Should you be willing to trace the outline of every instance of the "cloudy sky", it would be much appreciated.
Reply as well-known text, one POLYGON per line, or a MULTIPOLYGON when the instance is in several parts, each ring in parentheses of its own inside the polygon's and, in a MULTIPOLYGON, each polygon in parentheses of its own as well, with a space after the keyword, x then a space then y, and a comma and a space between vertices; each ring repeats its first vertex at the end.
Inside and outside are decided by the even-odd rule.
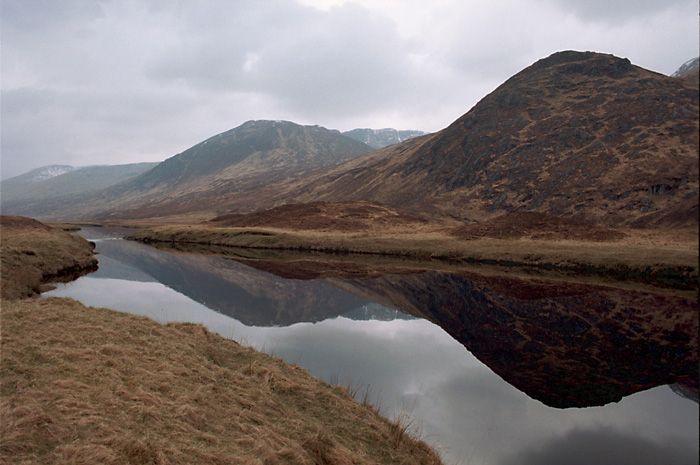
POLYGON ((164 160, 211 136, 237 126, 250 119, 279 119, 343 130, 359 127, 438 130, 448 125, 513 74, 541 58, 565 49, 598 51, 628 58, 635 64, 667 75, 698 54, 698 0, 383 0, 0 0, 1 68, 1 150, 3 179, 49 164, 91 165, 164 160))

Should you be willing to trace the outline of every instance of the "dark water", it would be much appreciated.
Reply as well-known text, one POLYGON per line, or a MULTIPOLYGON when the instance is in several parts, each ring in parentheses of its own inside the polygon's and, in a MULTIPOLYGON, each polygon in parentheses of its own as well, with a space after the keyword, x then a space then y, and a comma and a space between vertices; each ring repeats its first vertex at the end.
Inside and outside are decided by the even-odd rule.
POLYGON ((97 229, 80 232, 98 243, 100 270, 45 295, 73 297, 85 303, 145 315, 160 321, 190 321, 304 367, 320 379, 365 388, 389 418, 408 413, 421 436, 441 449, 447 463, 483 464, 626 463, 698 463, 698 429, 697 378, 697 348, 697 300, 590 286, 531 284, 501 278, 434 272, 378 275, 370 279, 344 276, 315 280, 288 279, 221 257, 174 254, 110 237, 119 234, 97 229))

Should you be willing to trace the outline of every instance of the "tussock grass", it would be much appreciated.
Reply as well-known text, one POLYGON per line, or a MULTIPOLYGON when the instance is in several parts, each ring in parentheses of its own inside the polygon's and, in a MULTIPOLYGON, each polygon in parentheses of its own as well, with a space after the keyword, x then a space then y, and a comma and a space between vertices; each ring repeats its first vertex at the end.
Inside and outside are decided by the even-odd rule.
POLYGON ((322 382, 301 369, 209 332, 202 326, 182 323, 163 325, 143 317, 103 309, 89 308, 69 299, 48 298, 2 302, 2 334, 0 452, 7 463, 138 464, 441 464, 438 454, 408 432, 407 422, 393 423, 379 415, 371 406, 353 400, 347 389, 322 382))

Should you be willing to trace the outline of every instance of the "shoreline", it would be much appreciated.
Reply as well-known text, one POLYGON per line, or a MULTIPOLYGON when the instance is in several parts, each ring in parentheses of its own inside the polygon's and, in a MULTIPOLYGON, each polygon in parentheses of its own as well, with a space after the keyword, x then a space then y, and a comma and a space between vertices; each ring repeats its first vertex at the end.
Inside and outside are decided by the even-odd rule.
POLYGON ((151 319, 109 309, 88 307, 70 298, 36 298, 48 280, 80 257, 92 263, 94 243, 27 218, 2 216, 1 221, 3 265, 1 311, 2 322, 0 371, 2 382, 0 453, 10 461, 45 463, 159 463, 184 464, 235 463, 330 463, 442 465, 439 453, 410 429, 405 418, 387 419, 366 399, 355 399, 348 388, 332 385, 310 375, 306 370, 215 334, 198 324, 178 323, 162 324, 151 319))
POLYGON ((3 301, 2 364, 3 393, 0 450, 9 461, 45 463, 161 463, 182 464, 239 463, 318 463, 333 463, 442 465, 439 455, 402 423, 385 418, 367 400, 355 399, 347 387, 332 385, 310 375, 308 371, 209 331, 203 325, 187 323, 162 324, 149 318, 103 308, 88 307, 72 299, 51 297, 3 301))
POLYGON ((506 268, 530 269, 540 272, 561 272, 575 275, 604 277, 619 281, 633 281, 656 287, 686 291, 698 289, 698 249, 689 242, 665 245, 641 240, 624 240, 612 242, 557 241, 525 238, 507 239, 482 238, 467 240, 458 240, 438 232, 412 234, 407 232, 387 234, 380 231, 369 234, 289 230, 269 228, 227 228, 196 225, 170 225, 140 230, 124 238, 148 244, 169 244, 189 246, 215 246, 263 251, 282 251, 322 253, 332 255, 361 255, 436 262, 460 265, 490 265, 506 268))
POLYGON ((70 281, 77 277, 97 270, 98 262, 94 253, 95 244, 56 227, 49 226, 33 219, 21 217, 0 215, 0 220, 2 259, 2 290, 1 295, 3 299, 13 299, 35 296, 50 287, 50 282, 70 281))

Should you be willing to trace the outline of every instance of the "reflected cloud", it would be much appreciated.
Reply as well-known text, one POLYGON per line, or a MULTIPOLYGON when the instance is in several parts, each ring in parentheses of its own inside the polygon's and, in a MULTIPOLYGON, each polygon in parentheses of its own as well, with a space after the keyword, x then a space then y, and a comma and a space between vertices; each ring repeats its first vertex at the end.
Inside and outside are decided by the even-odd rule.
MULTIPOLYGON (((202 255, 207 249, 198 246, 195 254, 171 253, 137 243, 122 241, 103 241, 98 244, 101 255, 155 279, 209 308, 230 316, 248 326, 287 326, 302 322, 316 322, 346 314, 350 317, 386 319, 396 310, 437 324, 504 380, 534 399, 558 408, 582 407, 607 404, 644 389, 684 381, 684 392, 697 393, 698 365, 698 300, 666 294, 563 281, 461 272, 423 271, 402 268, 395 263, 385 268, 367 263, 327 263, 320 259, 285 259, 267 260, 243 258, 236 253, 229 258, 202 255)), ((384 339, 395 339, 394 335, 386 333, 384 339)))
POLYGON ((627 290, 608 286, 491 276, 427 271, 419 274, 390 274, 371 279, 327 278, 329 282, 359 296, 437 324, 501 377, 530 396, 550 406, 561 408, 594 406, 615 402, 630 394, 656 386, 674 383, 685 378, 698 379, 698 301, 666 294, 627 290))
POLYGON ((659 440, 650 440, 633 434, 621 432, 611 428, 604 427, 597 429, 576 429, 541 446, 525 449, 499 463, 503 465, 591 465, 656 465, 660 464, 693 465, 697 463, 697 450, 674 438, 659 438, 659 440))

